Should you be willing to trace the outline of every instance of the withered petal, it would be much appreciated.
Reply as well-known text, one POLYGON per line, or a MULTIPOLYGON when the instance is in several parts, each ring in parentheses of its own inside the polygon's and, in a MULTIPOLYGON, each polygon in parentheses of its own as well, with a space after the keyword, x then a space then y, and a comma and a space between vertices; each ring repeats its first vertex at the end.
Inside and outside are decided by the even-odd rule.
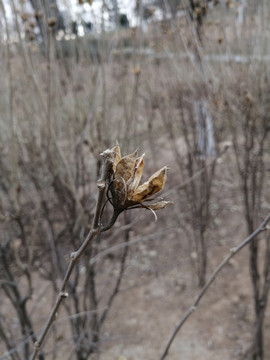
POLYGON ((158 171, 151 176, 148 180, 148 181, 141 185, 135 190, 132 200, 136 202, 141 202, 147 199, 147 198, 163 189, 166 179, 167 167, 164 167, 158 171))

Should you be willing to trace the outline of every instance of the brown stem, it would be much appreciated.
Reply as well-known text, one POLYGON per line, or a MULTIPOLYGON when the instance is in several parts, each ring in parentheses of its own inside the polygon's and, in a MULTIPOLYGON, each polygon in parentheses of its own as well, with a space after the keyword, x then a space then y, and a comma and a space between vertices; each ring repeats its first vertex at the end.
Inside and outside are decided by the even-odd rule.
POLYGON ((124 210, 117 210, 115 208, 111 219, 109 223, 105 226, 100 229, 100 232, 103 232, 109 230, 115 223, 118 217, 121 213, 124 210))
POLYGON ((97 184, 98 188, 98 197, 92 227, 83 243, 77 251, 71 254, 71 259, 62 284, 60 291, 46 323, 38 340, 36 341, 34 350, 31 356, 30 360, 34 360, 38 354, 40 348, 44 341, 47 334, 57 315, 58 310, 63 300, 68 297, 68 293, 66 290, 70 277, 76 264, 83 254, 90 243, 95 237, 99 232, 99 222, 102 208, 102 204, 106 186, 111 176, 112 172, 112 168, 114 155, 112 150, 107 150, 100 155, 103 157, 103 163, 102 174, 100 179, 97 184))

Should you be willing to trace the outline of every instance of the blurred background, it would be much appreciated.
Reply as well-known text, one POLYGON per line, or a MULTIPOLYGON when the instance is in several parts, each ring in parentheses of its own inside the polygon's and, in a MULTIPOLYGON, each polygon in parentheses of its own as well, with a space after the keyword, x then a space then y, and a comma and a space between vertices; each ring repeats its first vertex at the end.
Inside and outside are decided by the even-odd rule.
MULTIPOLYGON (((89 247, 75 269, 68 286, 69 296, 60 311, 37 358, 61 360, 110 359, 123 360, 160 359, 172 331, 217 266, 229 251, 255 230, 270 209, 270 3, 266 0, 180 0, 132 1, 110 0, 0 0, 0 322, 0 359, 28 360, 59 291, 72 252, 80 246, 89 230, 94 213, 101 165, 100 153, 119 142, 123 156, 137 149, 146 155, 143 181, 166 164, 170 169, 162 196, 175 204, 157 213, 157 223, 150 210, 138 209, 121 214, 113 228, 99 236, 89 247)), ((205 296, 197 311, 174 340, 167 358, 189 360, 270 359, 270 325, 268 299, 270 280, 270 233, 267 229, 228 263, 205 296)), ((101 224, 108 223, 113 209, 108 202, 102 214, 101 224)))

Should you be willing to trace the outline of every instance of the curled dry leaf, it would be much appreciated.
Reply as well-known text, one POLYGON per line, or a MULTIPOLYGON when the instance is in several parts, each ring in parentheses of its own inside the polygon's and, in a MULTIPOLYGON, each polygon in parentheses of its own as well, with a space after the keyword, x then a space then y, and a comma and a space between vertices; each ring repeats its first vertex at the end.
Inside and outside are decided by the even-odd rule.
POLYGON ((136 201, 140 202, 147 199, 152 195, 162 190, 164 186, 166 179, 167 167, 164 167, 158 171, 150 177, 148 181, 138 187, 135 192, 133 198, 136 201))
POLYGON ((147 207, 155 211, 155 210, 159 210, 163 209, 168 206, 173 204, 173 202, 171 201, 160 201, 154 204, 150 205, 147 206, 147 207))

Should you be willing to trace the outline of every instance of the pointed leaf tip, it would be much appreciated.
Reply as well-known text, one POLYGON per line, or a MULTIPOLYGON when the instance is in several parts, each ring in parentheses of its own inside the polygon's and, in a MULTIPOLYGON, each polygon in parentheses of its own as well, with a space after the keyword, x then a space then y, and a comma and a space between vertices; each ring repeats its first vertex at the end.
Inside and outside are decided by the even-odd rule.
POLYGON ((160 210, 163 209, 168 206, 172 205, 174 203, 171 201, 161 201, 159 202, 158 202, 154 204, 148 205, 149 208, 156 211, 156 210, 160 210))
POLYGON ((120 148, 118 142, 117 144, 113 149, 113 151, 115 155, 114 165, 113 166, 115 172, 116 168, 116 167, 119 162, 121 159, 121 153, 120 148))
POLYGON ((134 201, 136 201, 140 202, 147 199, 148 198, 152 195, 162 190, 164 186, 166 179, 166 177, 167 167, 164 167, 158 171, 151 176, 148 181, 138 187, 135 192, 133 198, 134 201))

